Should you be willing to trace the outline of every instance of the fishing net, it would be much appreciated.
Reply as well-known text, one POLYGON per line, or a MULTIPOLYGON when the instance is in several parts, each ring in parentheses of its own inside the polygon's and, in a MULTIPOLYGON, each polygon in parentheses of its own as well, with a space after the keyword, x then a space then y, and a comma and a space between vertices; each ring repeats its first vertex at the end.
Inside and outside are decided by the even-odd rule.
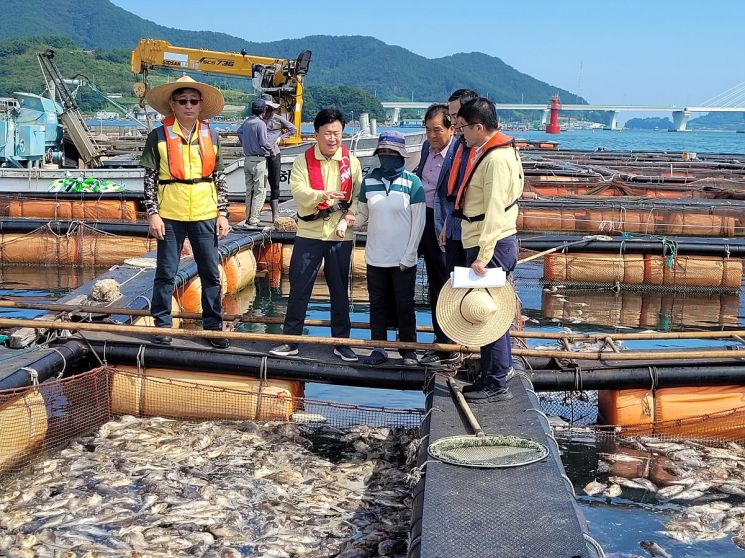
POLYGON ((120 221, 133 222, 139 219, 144 219, 146 214, 137 200, 127 199, 124 194, 117 198, 107 194, 106 200, 93 193, 87 195, 82 193, 73 199, 69 196, 52 199, 45 197, 38 197, 28 194, 22 196, 0 195, 0 215, 4 216, 34 219, 65 220, 120 221))
POLYGON ((307 399, 303 395, 303 382, 265 381, 211 373, 185 373, 149 368, 103 366, 84 373, 41 383, 23 389, 0 390, 0 422, 4 425, 0 434, 0 479, 21 471, 29 462, 51 454, 79 436, 93 432, 105 423, 119 416, 157 416, 190 421, 224 420, 233 421, 283 422, 301 424, 310 437, 316 431, 363 425, 374 427, 418 429, 421 418, 421 411, 346 404, 307 399))
POLYGON ((93 266, 103 267, 121 263, 126 258, 138 256, 155 249, 157 240, 148 238, 124 236, 106 233, 81 223, 74 223, 63 234, 59 233, 49 224, 29 233, 3 233, 0 237, 0 259, 4 265, 93 266))
POLYGON ((582 200, 574 200, 571 207, 566 207, 566 200, 554 202, 529 202, 521 205, 517 223, 517 230, 523 232, 603 233, 689 236, 738 237, 745 236, 745 223, 739 213, 728 207, 715 206, 703 207, 699 204, 694 207, 660 207, 646 201, 637 208, 624 204, 614 204, 612 200, 604 200, 601 207, 599 202, 588 203, 582 200))
POLYGON ((546 256, 544 260, 544 280, 547 285, 561 284, 567 286, 616 286, 628 289, 645 289, 704 290, 724 292, 735 292, 739 290, 743 277, 743 259, 711 256, 671 256, 625 254, 555 253, 546 256))

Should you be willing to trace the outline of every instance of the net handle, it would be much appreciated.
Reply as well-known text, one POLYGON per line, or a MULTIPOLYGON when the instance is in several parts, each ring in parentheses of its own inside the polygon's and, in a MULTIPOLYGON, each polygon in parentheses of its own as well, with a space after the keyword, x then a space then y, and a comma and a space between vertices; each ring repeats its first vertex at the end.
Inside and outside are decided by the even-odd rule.
POLYGON ((461 391, 456 386, 452 376, 449 376, 447 382, 456 404, 466 417, 470 426, 477 437, 484 437, 485 435, 478 421, 470 408, 461 391))

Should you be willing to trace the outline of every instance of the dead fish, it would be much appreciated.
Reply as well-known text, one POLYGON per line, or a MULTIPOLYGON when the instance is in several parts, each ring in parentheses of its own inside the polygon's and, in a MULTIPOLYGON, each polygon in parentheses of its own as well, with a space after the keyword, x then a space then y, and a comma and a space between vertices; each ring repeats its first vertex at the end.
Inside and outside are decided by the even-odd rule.
POLYGON ((628 479, 624 477, 619 477, 615 476, 613 477, 609 477, 609 481, 624 487, 652 492, 656 493, 658 489, 652 482, 644 478, 640 478, 628 479))
POLYGON ((584 491, 588 496, 593 496, 602 492, 606 489, 607 485, 603 483, 593 480, 584 487, 584 491))
POLYGON ((645 458, 633 456, 623 453, 610 454, 606 453, 599 453, 598 456, 608 462, 641 462, 645 460, 645 458))
POLYGON ((672 558, 672 556, 658 544, 656 542, 649 540, 644 540, 639 543, 641 548, 648 552, 652 557, 657 558, 672 558))
POLYGON ((610 498, 613 498, 621 495, 622 489, 618 484, 612 484, 602 492, 603 495, 610 498))
POLYGON ((745 549, 745 529, 742 529, 734 536, 732 538, 733 543, 740 548, 745 549))

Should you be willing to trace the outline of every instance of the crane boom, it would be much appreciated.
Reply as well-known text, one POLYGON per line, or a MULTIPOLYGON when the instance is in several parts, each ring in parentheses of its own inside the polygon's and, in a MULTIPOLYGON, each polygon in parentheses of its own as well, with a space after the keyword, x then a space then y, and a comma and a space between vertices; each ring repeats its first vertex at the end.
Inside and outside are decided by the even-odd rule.
MULTIPOLYGON (((280 105, 279 112, 295 125, 297 133, 285 142, 289 144, 301 143, 300 133, 302 110, 303 80, 308 71, 312 53, 308 50, 302 52, 295 60, 248 55, 244 50, 239 53, 215 51, 175 46, 164 40, 148 39, 141 39, 131 54, 131 69, 136 74, 142 74, 145 85, 148 72, 152 69, 161 68, 178 69, 209 74, 216 74, 247 78, 252 80, 254 88, 261 93, 270 94, 280 105)), ((143 100, 147 90, 147 86, 134 89, 136 93, 143 100)))

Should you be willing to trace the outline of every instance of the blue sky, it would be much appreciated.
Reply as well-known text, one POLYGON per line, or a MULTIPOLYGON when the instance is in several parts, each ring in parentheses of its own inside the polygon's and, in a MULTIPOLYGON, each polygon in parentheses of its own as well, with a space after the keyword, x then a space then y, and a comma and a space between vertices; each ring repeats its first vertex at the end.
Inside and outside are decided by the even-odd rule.
POLYGON ((301 2, 294 0, 263 2, 224 0, 201 1, 191 0, 112 0, 116 5, 156 23, 180 29, 217 31, 260 42, 318 34, 341 35, 368 35, 433 59, 455 53, 478 51, 498 57, 521 72, 582 95, 594 104, 697 104, 745 81, 745 31, 745 3, 737 0, 711 0, 707 2, 686 0, 555 0, 551 2, 543 0, 488 0, 482 3, 446 2, 434 0, 420 2, 383 0, 342 2, 301 2))

